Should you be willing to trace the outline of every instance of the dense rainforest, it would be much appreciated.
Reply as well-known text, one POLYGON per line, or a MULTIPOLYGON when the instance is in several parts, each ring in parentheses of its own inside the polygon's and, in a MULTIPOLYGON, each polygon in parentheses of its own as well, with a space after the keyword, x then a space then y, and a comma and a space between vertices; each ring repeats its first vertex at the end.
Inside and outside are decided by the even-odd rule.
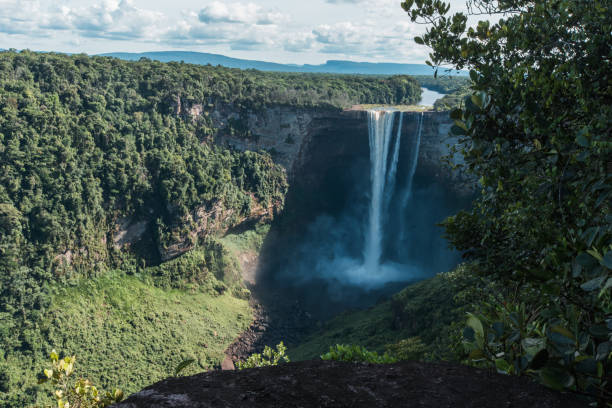
MULTIPOLYGON (((209 113, 225 105, 239 111, 256 111, 267 106, 288 106, 335 110, 358 103, 416 103, 421 95, 417 81, 405 76, 383 77, 275 73, 149 61, 128 62, 106 57, 25 52, 0 52, 0 345, 0 404, 19 406, 38 401, 34 372, 39 371, 51 348, 82 344, 94 347, 96 311, 106 307, 111 314, 125 308, 124 316, 115 320, 133 319, 134 305, 148 296, 152 315, 127 323, 133 330, 157 320, 162 314, 173 313, 167 303, 174 297, 187 303, 179 291, 203 291, 196 308, 209 307, 228 314, 224 320, 235 322, 217 348, 238 334, 249 322, 245 290, 234 270, 226 248, 214 235, 250 219, 268 219, 281 210, 288 183, 285 170, 273 161, 273 152, 240 152, 214 145, 214 134, 241 125, 229 122, 226 129, 216 129, 209 113), (133 246, 129 236, 134 234, 146 237, 133 246), (197 115, 185 113, 197 105, 197 115), (172 259, 192 248, 187 255, 172 259)), ((119 372, 137 388, 165 374, 159 372, 151 377, 143 367, 153 350, 147 350, 138 368, 119 372), (132 378, 137 370, 145 372, 144 377, 132 378)), ((116 379, 117 365, 89 369, 94 377, 107 383, 116 379)), ((99 352, 112 354, 120 344, 98 344, 99 352)), ((128 330, 113 325, 106 319, 99 330, 128 330)), ((187 319, 183 310, 176 310, 178 326, 187 319)), ((177 325, 158 335, 176 337, 177 325)), ((218 340, 221 328, 205 335, 218 340)), ((257 237, 239 241, 238 245, 257 241, 257 237)), ((203 357, 202 367, 214 363, 203 357)), ((161 364, 173 364, 167 355, 161 364)), ((85 367, 95 366, 93 361, 85 361, 85 367)), ((135 349, 122 354, 140 353, 135 349)))
POLYGON ((79 358, 85 373, 105 387, 120 386, 130 392, 172 374, 177 363, 186 356, 194 356, 193 371, 214 367, 225 346, 249 325, 251 317, 246 292, 236 276, 231 248, 260 248, 266 222, 243 234, 216 234, 251 220, 268 219, 281 209, 288 182, 284 170, 274 163, 274 152, 238 152, 214 146, 215 134, 226 131, 249 137, 241 123, 229 122, 226 129, 215 129, 211 117, 217 107, 229 104, 253 112, 271 104, 333 110, 356 103, 416 103, 419 84, 452 93, 435 105, 439 109, 453 108, 451 133, 460 140, 451 153, 462 155, 456 168, 478 180, 479 193, 471 207, 443 221, 447 239, 466 261, 455 270, 410 286, 372 308, 340 316, 324 324, 290 354, 292 358, 313 358, 335 343, 361 344, 386 355, 377 355, 357 346, 336 346, 325 356, 348 360, 386 362, 398 359, 452 360, 510 375, 525 375, 553 389, 572 392, 601 408, 612 404, 612 98, 611 59, 612 5, 605 1, 546 0, 470 1, 466 12, 450 13, 450 5, 440 0, 407 0, 401 4, 413 22, 428 25, 427 33, 414 40, 431 48, 430 66, 470 70, 470 80, 458 85, 434 78, 428 85, 403 77, 278 74, 146 61, 128 63, 106 58, 2 52, 1 118, 0 249, 1 298, 0 309, 0 404, 20 406, 43 401, 43 390, 34 380, 52 347, 71 351, 86 343, 79 358), (145 238, 127 250, 121 245, 146 219, 145 238), (481 21, 471 26, 469 16, 499 16, 495 22, 481 21))

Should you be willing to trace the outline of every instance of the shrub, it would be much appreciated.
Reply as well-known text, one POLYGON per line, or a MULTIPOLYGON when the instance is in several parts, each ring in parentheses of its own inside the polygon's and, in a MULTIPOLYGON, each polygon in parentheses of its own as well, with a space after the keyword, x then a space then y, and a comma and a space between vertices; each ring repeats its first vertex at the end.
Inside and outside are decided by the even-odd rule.
POLYGON ((80 378, 73 380, 74 368, 76 360, 76 356, 67 356, 61 359, 54 349, 50 355, 52 367, 43 371, 43 376, 40 381, 42 383, 50 381, 54 388, 53 395, 57 402, 58 408, 100 408, 108 406, 123 399, 123 392, 116 388, 112 393, 100 391, 88 379, 80 378))
POLYGON ((237 368, 240 370, 250 368, 269 366, 275 366, 283 362, 290 362, 289 357, 285 354, 286 348, 281 341, 276 347, 276 351, 268 346, 265 346, 263 353, 259 354, 260 353, 253 354, 247 358, 247 360, 243 362, 241 361, 237 362, 237 368))
POLYGON ((363 347, 358 345, 338 345, 331 347, 328 353, 321 355, 322 360, 340 361, 349 362, 363 362, 381 364, 387 364, 397 362, 397 358, 392 356, 387 353, 380 355, 378 353, 369 351, 363 347))

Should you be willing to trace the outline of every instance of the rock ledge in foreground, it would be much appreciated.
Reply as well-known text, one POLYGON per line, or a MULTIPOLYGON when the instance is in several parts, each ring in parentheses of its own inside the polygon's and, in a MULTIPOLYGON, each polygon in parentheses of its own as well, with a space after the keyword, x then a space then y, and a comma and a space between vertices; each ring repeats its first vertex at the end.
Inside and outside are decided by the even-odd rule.
POLYGON ((525 378, 506 376, 465 366, 443 363, 404 362, 388 365, 377 365, 361 363, 348 363, 314 360, 263 368, 238 371, 212 371, 187 377, 169 378, 148 387, 115 406, 119 408, 166 407, 171 408, 240 407, 370 407, 493 408, 571 408, 585 407, 586 403, 578 400, 572 395, 558 393, 547 389, 525 378))

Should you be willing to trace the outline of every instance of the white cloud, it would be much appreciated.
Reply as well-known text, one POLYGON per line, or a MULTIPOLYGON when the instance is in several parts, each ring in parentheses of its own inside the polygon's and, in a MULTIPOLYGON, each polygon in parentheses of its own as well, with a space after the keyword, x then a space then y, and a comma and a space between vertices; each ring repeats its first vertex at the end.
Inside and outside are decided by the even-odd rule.
POLYGON ((238 22, 234 21, 226 22, 219 21, 214 23, 202 23, 199 18, 193 19, 185 19, 180 21, 175 27, 164 34, 163 39, 168 41, 176 45, 184 46, 197 44, 206 45, 216 45, 223 44, 232 50, 248 50, 261 49, 274 46, 275 42, 280 37, 279 27, 275 25, 238 22))
POLYGON ((121 0, 120 2, 116 1, 105 1, 99 4, 84 8, 74 8, 70 13, 74 29, 81 31, 84 36, 93 37, 98 37, 114 39, 151 39, 163 29, 161 25, 164 19, 164 14, 157 12, 134 7, 132 0, 121 0))
POLYGON ((285 51, 294 52, 299 52, 312 51, 314 46, 316 42, 316 37, 312 32, 304 33, 299 32, 294 34, 289 35, 284 39, 283 48, 285 51))
POLYGON ((0 32, 9 34, 50 35, 54 32, 61 31, 74 31, 85 37, 116 39, 128 40, 133 39, 151 39, 160 29, 160 23, 165 19, 162 13, 138 8, 134 6, 132 0, 110 1, 105 1, 86 7, 70 7, 65 5, 61 7, 52 6, 42 7, 40 1, 18 1, 4 0, 0 4, 3 10, 0 16, 0 32))
POLYGON ((238 3, 228 4, 217 1, 215 1, 204 7, 199 13, 199 20, 204 23, 240 23, 245 24, 268 25, 285 22, 289 19, 283 14, 278 12, 266 11, 261 7, 253 3, 245 3, 247 4, 238 3))
POLYGON ((388 26, 381 26, 378 21, 366 21, 358 25, 351 22, 341 22, 330 25, 321 25, 313 30, 315 41, 320 44, 320 52, 330 54, 340 54, 350 56, 358 56, 372 58, 381 58, 387 60, 397 60, 403 57, 421 55, 425 56, 427 48, 417 46, 412 38, 423 29, 406 22, 392 24, 388 26))
POLYGON ((279 55, 288 62, 320 62, 324 59, 380 60, 401 62, 425 60, 427 48, 414 44, 413 37, 422 33, 425 27, 411 23, 396 0, 312 0, 307 4, 300 0, 291 0, 281 3, 270 0, 239 0, 235 1, 205 0, 203 5, 194 0, 175 0, 176 5, 160 0, 94 0, 88 3, 80 0, 64 0, 60 3, 49 0, 0 0, 0 38, 3 48, 28 48, 85 52, 132 51, 186 49, 223 53, 234 56, 273 61, 279 55))

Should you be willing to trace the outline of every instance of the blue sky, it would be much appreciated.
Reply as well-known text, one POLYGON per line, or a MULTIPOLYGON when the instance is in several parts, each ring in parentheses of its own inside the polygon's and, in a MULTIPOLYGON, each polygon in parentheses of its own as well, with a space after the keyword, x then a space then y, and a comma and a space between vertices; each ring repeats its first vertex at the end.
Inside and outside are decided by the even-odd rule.
MULTIPOLYGON (((401 9, 399 0, 250 0, 242 1, 198 0, 104 0, 80 1, 64 0, 60 2, 48 0, 0 0, 0 48, 10 48, 49 51, 99 53, 118 51, 133 52, 168 50, 184 50, 217 53, 234 57, 288 63, 321 63, 330 59, 344 59, 358 61, 424 63, 429 49, 414 43, 413 38, 424 31, 424 26, 411 23, 405 12, 401 9)), ((453 0, 453 6, 459 6, 466 0, 453 0)))

